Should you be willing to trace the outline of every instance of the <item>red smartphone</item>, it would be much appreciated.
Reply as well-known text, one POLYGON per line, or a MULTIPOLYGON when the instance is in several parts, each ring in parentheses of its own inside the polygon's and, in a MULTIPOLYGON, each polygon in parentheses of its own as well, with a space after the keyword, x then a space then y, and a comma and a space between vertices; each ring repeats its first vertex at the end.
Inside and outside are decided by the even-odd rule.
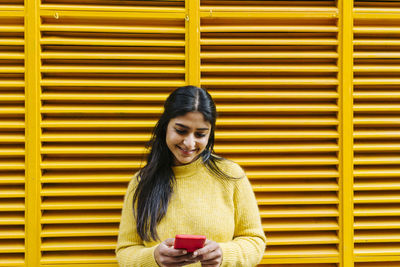
POLYGON ((191 253, 198 249, 203 247, 206 240, 206 236, 200 235, 176 235, 175 237, 174 248, 177 249, 183 249, 187 250, 188 253, 191 253))

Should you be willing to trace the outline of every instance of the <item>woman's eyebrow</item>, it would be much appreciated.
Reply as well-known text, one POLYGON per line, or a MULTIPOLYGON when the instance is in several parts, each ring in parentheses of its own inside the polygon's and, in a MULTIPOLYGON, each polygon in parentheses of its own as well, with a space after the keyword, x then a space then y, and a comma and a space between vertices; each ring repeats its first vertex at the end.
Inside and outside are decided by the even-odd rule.
MULTIPOLYGON (((179 123, 175 123, 175 125, 179 126, 186 129, 190 129, 191 128, 183 124, 179 123)), ((197 128, 197 130, 209 130, 209 128, 197 128)))

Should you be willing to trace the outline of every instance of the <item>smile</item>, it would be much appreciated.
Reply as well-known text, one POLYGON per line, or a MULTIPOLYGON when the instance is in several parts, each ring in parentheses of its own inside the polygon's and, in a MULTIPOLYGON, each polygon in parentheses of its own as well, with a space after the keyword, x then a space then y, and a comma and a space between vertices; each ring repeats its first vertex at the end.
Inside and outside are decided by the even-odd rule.
POLYGON ((179 148, 179 150, 181 150, 184 154, 189 155, 195 152, 197 149, 191 150, 186 150, 177 145, 175 146, 179 148))

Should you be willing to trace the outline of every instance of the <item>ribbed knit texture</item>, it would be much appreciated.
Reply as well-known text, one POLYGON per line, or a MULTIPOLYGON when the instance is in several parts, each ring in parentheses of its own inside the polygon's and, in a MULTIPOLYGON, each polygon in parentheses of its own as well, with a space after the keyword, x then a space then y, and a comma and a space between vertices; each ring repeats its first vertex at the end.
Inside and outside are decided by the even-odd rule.
MULTIPOLYGON (((160 239, 174 238, 176 234, 204 235, 209 239, 218 242, 223 252, 223 261, 221 266, 249 267, 257 265, 260 261, 264 253, 266 240, 261 224, 258 207, 250 183, 239 165, 229 160, 224 160, 217 165, 226 173, 239 179, 231 179, 216 177, 207 170, 200 159, 190 164, 172 167, 177 181, 169 204, 167 213, 157 227, 157 231, 160 239)), ((132 212, 132 203, 134 191, 137 184, 135 175, 128 187, 123 206, 116 253, 120 266, 128 267, 157 267, 154 257, 154 251, 159 242, 143 242, 137 233, 136 226, 132 212)), ((201 266, 200 262, 188 266, 201 266)))

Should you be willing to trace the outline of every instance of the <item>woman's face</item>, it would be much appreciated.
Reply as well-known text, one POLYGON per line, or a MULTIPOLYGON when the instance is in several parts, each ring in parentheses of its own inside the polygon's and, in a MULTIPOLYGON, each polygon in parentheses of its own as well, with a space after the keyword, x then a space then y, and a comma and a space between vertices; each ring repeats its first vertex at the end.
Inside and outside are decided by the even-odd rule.
POLYGON ((205 120, 201 112, 189 112, 184 115, 174 118, 169 121, 166 134, 166 142, 168 147, 174 156, 174 165, 182 165, 190 163, 197 159, 204 150, 207 145, 209 139, 211 128, 211 124, 205 120))

